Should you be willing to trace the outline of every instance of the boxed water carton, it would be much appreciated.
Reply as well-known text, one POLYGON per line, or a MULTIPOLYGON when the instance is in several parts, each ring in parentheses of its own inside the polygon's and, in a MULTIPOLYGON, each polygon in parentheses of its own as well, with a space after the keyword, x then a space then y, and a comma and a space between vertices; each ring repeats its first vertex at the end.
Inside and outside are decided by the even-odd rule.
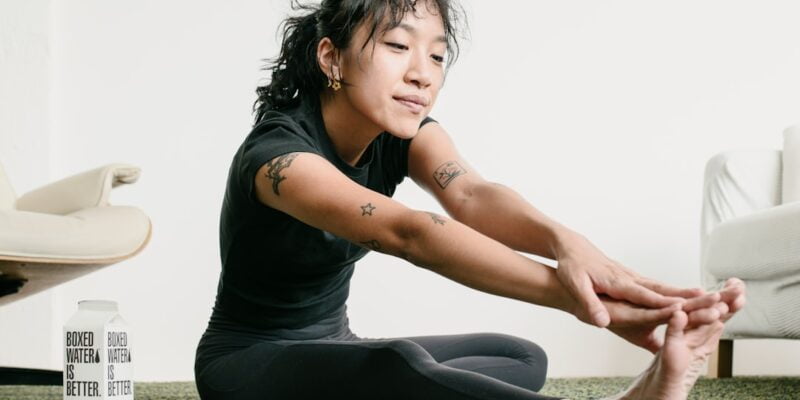
POLYGON ((119 314, 116 302, 99 300, 87 300, 78 302, 78 310, 68 321, 64 327, 64 399, 75 400, 92 399, 134 400, 133 371, 129 330, 128 326, 119 314))

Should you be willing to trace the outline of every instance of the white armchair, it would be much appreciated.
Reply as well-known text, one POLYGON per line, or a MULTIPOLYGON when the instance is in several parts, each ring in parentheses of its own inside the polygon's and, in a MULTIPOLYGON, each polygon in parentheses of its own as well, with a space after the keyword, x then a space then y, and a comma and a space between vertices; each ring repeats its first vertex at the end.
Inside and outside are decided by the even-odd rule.
POLYGON ((706 288, 713 288, 729 277, 740 277, 747 285, 747 305, 727 323, 716 358, 710 363, 709 376, 729 377, 732 373, 733 340, 743 338, 783 338, 800 339, 800 126, 793 126, 784 131, 784 150, 745 150, 724 152, 715 156, 706 164, 701 229, 701 258, 702 280, 706 288))
POLYGON ((16 300, 132 256, 145 247, 150 235, 150 221, 142 211, 135 207, 109 205, 109 195, 112 188, 122 184, 136 182, 141 170, 130 165, 114 164, 72 176, 32 191, 17 198, 0 164, 0 305, 16 300))

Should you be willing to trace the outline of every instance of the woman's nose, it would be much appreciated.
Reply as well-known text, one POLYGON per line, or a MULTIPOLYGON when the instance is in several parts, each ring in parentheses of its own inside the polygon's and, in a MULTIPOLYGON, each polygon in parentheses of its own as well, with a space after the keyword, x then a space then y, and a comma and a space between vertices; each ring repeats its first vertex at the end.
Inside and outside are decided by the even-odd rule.
POLYGON ((425 88, 431 85, 432 81, 432 61, 425 59, 427 58, 423 55, 418 54, 413 56, 409 63, 409 67, 406 73, 406 81, 407 81, 421 88, 425 88))

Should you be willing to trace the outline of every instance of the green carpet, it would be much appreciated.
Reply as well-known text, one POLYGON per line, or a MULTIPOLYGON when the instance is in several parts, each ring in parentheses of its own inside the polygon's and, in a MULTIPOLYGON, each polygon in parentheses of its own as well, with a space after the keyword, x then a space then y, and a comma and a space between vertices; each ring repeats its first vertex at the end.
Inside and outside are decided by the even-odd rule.
MULTIPOLYGON (((730 379, 700 379, 689 397, 693 400, 739 400, 762 399, 779 400, 800 399, 800 377, 737 377, 730 379)), ((554 378, 547 381, 542 393, 554 396, 561 396, 573 399, 588 399, 597 398, 615 393, 626 387, 633 378, 554 378)), ((196 390, 193 382, 167 382, 163 383, 136 383, 135 390, 137 400, 185 400, 198 398, 196 390)), ((0 386, 0 400, 62 400, 62 388, 59 386, 0 386)))
MULTIPOLYGON (((759 399, 782 400, 795 400, 800 399, 800 377, 737 377, 728 379, 713 379, 701 378, 696 384, 689 396, 689 400, 742 400, 759 399)), ((623 390, 634 378, 578 378, 560 379, 556 378, 547 380, 545 385, 541 392, 553 396, 561 396, 573 399, 589 399, 598 398, 616 393, 623 390)))

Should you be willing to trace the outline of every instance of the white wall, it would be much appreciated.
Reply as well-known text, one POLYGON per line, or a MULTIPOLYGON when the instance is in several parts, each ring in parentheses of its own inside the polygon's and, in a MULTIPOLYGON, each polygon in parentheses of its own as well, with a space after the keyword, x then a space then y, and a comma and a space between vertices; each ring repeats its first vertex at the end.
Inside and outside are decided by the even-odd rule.
MULTIPOLYGON (((699 230, 702 175, 705 161, 718 151, 741 147, 779 148, 782 128, 800 118, 800 46, 794 29, 800 6, 793 1, 685 1, 661 2, 573 0, 557 2, 523 1, 466 1, 472 38, 450 76, 432 115, 450 131, 463 154, 485 177, 510 185, 546 213, 587 236, 611 256, 649 276, 681 286, 698 286, 699 230)), ((276 28, 287 7, 285 1, 59 1, 53 3, 53 96, 50 174, 53 179, 111 161, 131 162, 144 168, 141 182, 113 193, 114 203, 138 205, 152 217, 154 229, 151 245, 139 256, 53 290, 52 333, 54 339, 79 298, 114 298, 135 330, 137 380, 191 380, 194 349, 212 306, 218 272, 217 221, 229 160, 249 128, 255 87, 265 76, 260 59, 277 54, 276 28)), ((549 352, 552 376, 634 375, 645 365, 649 355, 600 330, 582 325, 569 315, 474 291, 387 256, 372 253, 359 263, 348 302, 353 330, 363 337, 381 337, 490 331, 513 334, 538 342, 549 352)), ((800 374, 800 342, 784 341, 737 341, 735 374, 800 374)), ((409 181, 399 188, 396 198, 416 208, 441 209, 409 181)), ((14 169, 41 164, 38 147, 28 143, 14 169)), ((1 311, 2 327, 29 324, 19 313, 1 311)), ((45 308, 44 300, 35 297, 11 306, 45 308)), ((39 365, 59 367, 51 355, 38 354, 39 365)), ((3 362, 27 359, 25 355, 0 353, 3 362)))
MULTIPOLYGON (((53 63, 51 40, 51 0, 12 1, 0 0, 0 160, 18 195, 48 180, 50 173, 51 72, 53 63)), ((53 338, 60 325, 54 318, 55 297, 53 292, 45 292, 20 302, 13 303, 0 307, 0 366, 12 363, 16 366, 36 367, 60 362, 60 354, 53 338)))

